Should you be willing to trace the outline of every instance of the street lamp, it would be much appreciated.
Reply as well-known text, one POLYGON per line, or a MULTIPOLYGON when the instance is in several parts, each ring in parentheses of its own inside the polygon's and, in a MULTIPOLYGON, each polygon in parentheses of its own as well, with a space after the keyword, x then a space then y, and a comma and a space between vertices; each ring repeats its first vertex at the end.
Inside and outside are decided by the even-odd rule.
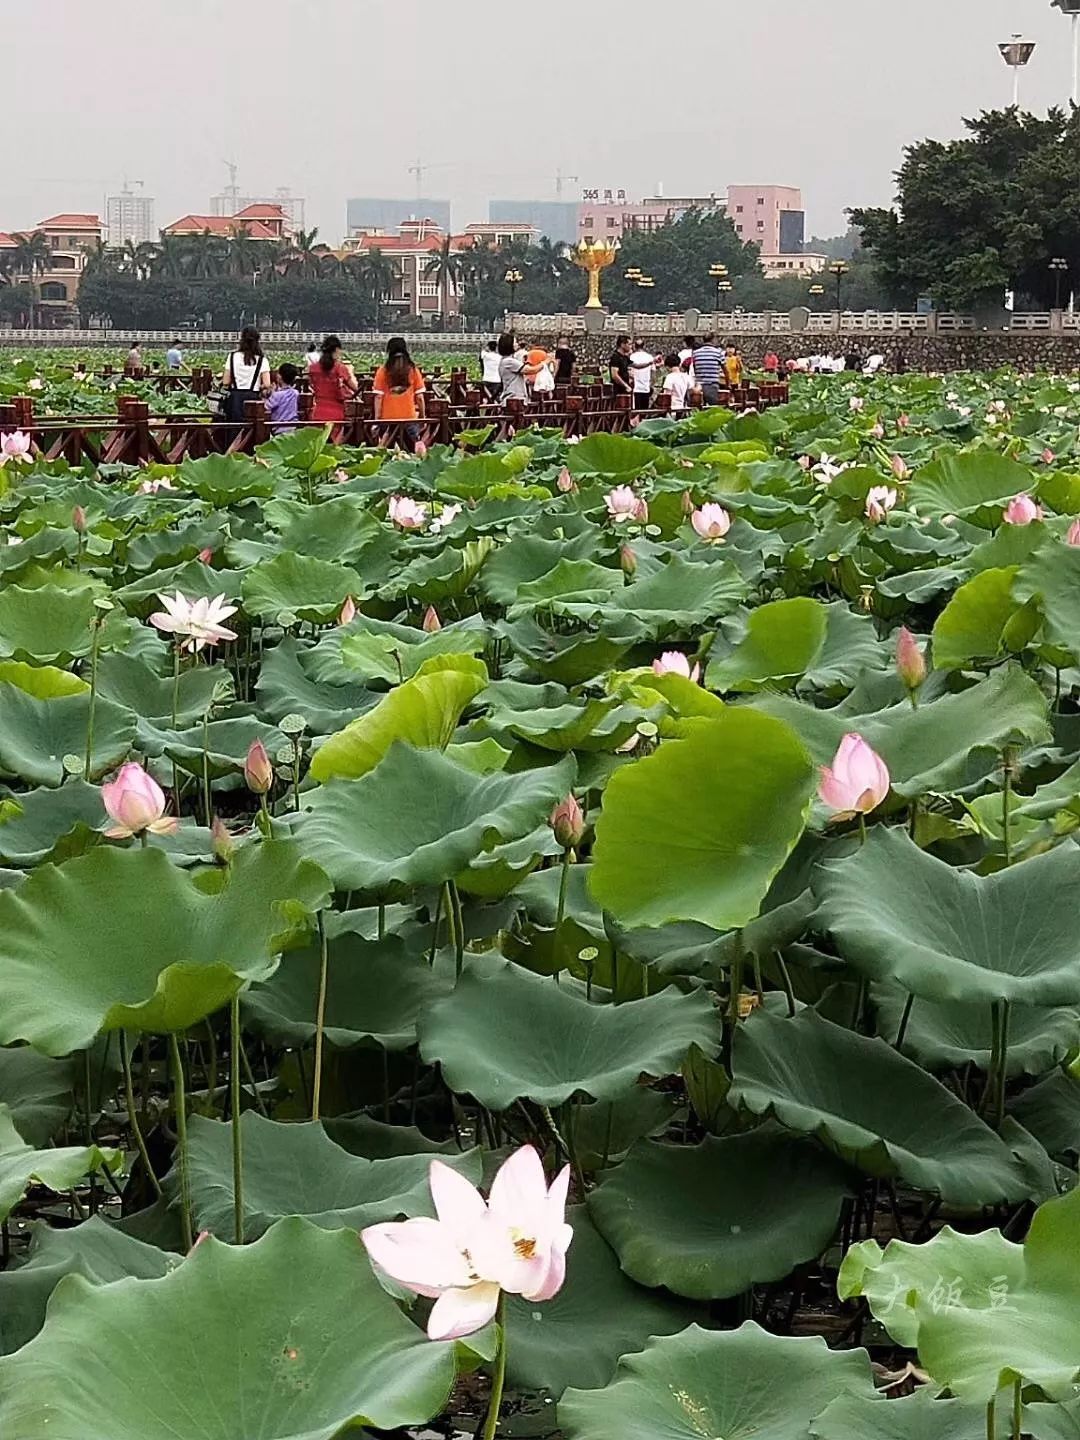
POLYGON ((1071 17, 1073 46, 1072 91, 1072 103, 1080 106, 1080 0, 1051 0, 1052 8, 1058 8, 1065 14, 1071 17))
POLYGON ((846 262, 838 261, 828 267, 831 274, 835 277, 836 283, 836 309, 839 313, 841 309, 842 287, 842 282, 843 276, 847 274, 850 268, 846 262))
POLYGON ((1013 71, 1013 108, 1019 108, 1019 94, 1020 72, 1030 61, 1036 47, 1034 42, 1025 41, 1021 35, 1014 34, 1009 41, 999 44, 999 51, 1004 61, 1013 71))
POLYGON ((1068 270, 1068 261, 1062 257, 1054 257, 1049 262, 1048 268, 1054 276, 1055 288, 1055 298, 1054 307, 1056 311, 1061 309, 1061 295, 1062 277, 1068 270))
MULTIPOLYGON (((729 272, 727 266, 719 262, 714 262, 709 269, 709 275, 714 279, 716 288, 716 310, 720 310, 720 296, 729 272)), ((730 282, 725 288, 730 289, 730 282)))
POLYGON ((522 281, 524 277, 521 271, 515 268, 511 268, 505 272, 504 279, 510 290, 510 310, 514 311, 516 288, 522 281))

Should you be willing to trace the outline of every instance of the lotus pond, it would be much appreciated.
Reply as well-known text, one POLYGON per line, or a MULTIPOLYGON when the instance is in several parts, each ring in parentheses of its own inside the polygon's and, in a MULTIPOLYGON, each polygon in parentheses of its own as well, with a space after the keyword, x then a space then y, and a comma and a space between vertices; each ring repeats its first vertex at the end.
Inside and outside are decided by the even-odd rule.
POLYGON ((0 1434, 9 1440, 329 1440, 344 1434, 564 1436, 569 1440, 924 1440, 1080 1434, 1080 849, 1080 397, 1071 379, 1007 375, 807 380, 788 407, 736 418, 718 409, 574 442, 537 430, 495 448, 408 455, 331 448, 320 430, 276 438, 256 455, 96 473, 33 461, 6 435, 0 503, 0 1434))

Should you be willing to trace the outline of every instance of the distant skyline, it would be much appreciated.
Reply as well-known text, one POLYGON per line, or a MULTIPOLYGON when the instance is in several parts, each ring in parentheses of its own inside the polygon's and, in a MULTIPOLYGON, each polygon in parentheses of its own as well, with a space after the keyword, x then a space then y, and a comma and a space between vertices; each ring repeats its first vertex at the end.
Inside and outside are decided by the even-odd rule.
POLYGON ((471 0, 444 7, 378 5, 366 0, 330 11, 282 0, 246 5, 213 0, 145 0, 121 15, 74 0, 54 0, 47 6, 21 6, 7 20, 13 55, 35 58, 5 71, 5 103, 12 136, 0 182, 0 230, 24 229, 59 211, 98 211, 126 180, 143 180, 161 227, 186 213, 204 211, 228 181, 227 161, 235 161, 243 194, 271 194, 281 185, 307 200, 307 222, 333 243, 344 234, 349 197, 416 194, 409 168, 422 158, 424 192, 451 200, 455 228, 486 217, 488 199, 554 200, 556 171, 580 177, 564 184, 563 199, 576 199, 582 186, 624 187, 630 195, 722 192, 731 183, 776 183, 802 187, 809 236, 839 233, 847 206, 889 203, 904 145, 929 135, 948 141, 962 130, 961 116, 1011 103, 1011 78, 995 46, 1020 31, 1039 46, 1022 80, 1021 103, 1037 111, 1068 100, 1071 70, 1068 21, 1045 0, 869 0, 786 0, 782 6, 685 6, 675 26, 648 0, 626 0, 618 26, 606 9, 545 0, 541 10, 509 11, 471 0))

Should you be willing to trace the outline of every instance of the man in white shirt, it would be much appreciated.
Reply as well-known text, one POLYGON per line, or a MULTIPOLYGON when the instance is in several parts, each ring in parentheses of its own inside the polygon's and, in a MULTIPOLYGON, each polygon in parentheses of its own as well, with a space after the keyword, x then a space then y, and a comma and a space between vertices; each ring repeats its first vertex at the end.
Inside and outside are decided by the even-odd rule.
POLYGON ((663 384, 664 393, 671 396, 670 414, 675 418, 679 418, 689 411, 688 395, 692 385, 691 375, 684 369, 679 353, 671 353, 664 359, 667 372, 663 384))
POLYGON ((656 358, 652 353, 644 348, 643 343, 639 338, 630 357, 630 364, 633 370, 632 382, 633 388, 633 410, 650 410, 652 400, 653 378, 656 358))

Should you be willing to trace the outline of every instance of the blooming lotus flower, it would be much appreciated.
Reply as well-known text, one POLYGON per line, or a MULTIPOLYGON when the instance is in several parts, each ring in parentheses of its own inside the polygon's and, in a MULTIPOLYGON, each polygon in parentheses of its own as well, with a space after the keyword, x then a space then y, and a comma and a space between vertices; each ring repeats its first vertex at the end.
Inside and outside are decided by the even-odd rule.
POLYGON ((109 817, 116 823, 103 832, 110 838, 129 838, 147 831, 162 835, 173 833, 177 828, 177 818, 165 816, 165 798, 162 789, 138 763, 130 762, 121 767, 115 779, 102 785, 102 799, 109 817))
POLYGON ((798 458, 797 462, 802 469, 809 470, 812 464, 811 457, 805 454, 801 454, 798 458))
POLYGON ((1073 520, 1066 535, 1066 544, 1073 547, 1080 547, 1080 517, 1073 520))
POLYGON ((884 762, 858 733, 848 733, 842 739, 831 766, 822 767, 818 793, 822 802, 839 816, 864 815, 875 809, 887 796, 890 788, 890 775, 884 762))
POLYGON ((427 507, 406 496, 393 495, 388 502, 388 518, 402 530, 414 530, 423 529, 427 516, 427 507))
POLYGON ((879 440, 884 437, 884 427, 879 421, 871 427, 869 433, 872 438, 879 440))
POLYGON ((12 460, 24 463, 31 463, 31 440, 30 435, 18 430, 0 436, 0 465, 6 464, 8 460, 12 460))
POLYGON ((556 486, 559 492, 564 493, 570 493, 576 489, 576 484, 571 473, 568 468, 564 466, 561 470, 556 480, 556 486))
POLYGON ((998 416, 992 411, 986 413, 985 422, 989 427, 994 428, 998 423, 998 416))
POLYGON ((865 505, 865 514, 872 523, 880 523, 895 506, 897 501, 897 494, 896 490, 886 486, 875 486, 870 489, 867 495, 865 505))
POLYGON ((347 483, 351 477, 345 468, 338 468, 335 472, 333 477, 336 483, 341 484, 347 483))
POLYGON ((616 486, 604 496, 608 514, 615 525, 628 522, 645 523, 648 518, 648 510, 646 502, 635 494, 629 485, 616 486))
POLYGON ((897 425, 899 429, 903 430, 909 427, 910 421, 909 417, 906 413, 902 413, 897 418, 897 425))
POLYGON ((148 478, 139 485, 137 493, 153 495, 162 490, 172 492, 175 488, 167 477, 152 479, 148 478))
POLYGON ((684 653, 675 651, 663 652, 659 659, 653 661, 652 668, 656 675, 673 674, 680 675, 696 683, 700 676, 700 664, 695 664, 692 669, 688 658, 684 653))
POLYGON ((206 646, 237 638, 235 632, 225 627, 222 622, 236 613, 237 607, 226 604, 224 593, 208 600, 205 596, 190 602, 178 589, 173 597, 162 594, 158 595, 165 607, 165 612, 156 612, 150 616, 150 623, 160 630, 182 636, 181 648, 194 654, 206 646))
POLYGON ((890 467, 895 478, 900 481, 908 479, 911 473, 905 461, 901 456, 894 454, 890 460, 890 467))
POLYGON ((347 596, 341 608, 338 619, 341 626, 350 624, 357 614, 357 608, 353 596, 347 596))
POLYGON ((441 620, 437 611, 433 605, 429 605, 425 612, 422 623, 422 630, 426 633, 433 634, 443 629, 441 620))
POLYGON ((1055 452, 1047 446, 1041 453, 1040 457, 1043 463, 1050 466, 1055 460, 1055 452))
POLYGON ((861 412, 864 407, 864 398, 857 396, 852 396, 849 400, 849 407, 852 412, 861 412))
POLYGON ((249 747, 245 760, 244 769, 245 782, 252 793, 261 796, 267 794, 273 783, 273 768, 267 751, 262 741, 257 738, 249 747))
POLYGON ((529 1145, 512 1154, 496 1174, 488 1201, 465 1178, 437 1159, 430 1164, 429 1183, 438 1219, 419 1218, 370 1226, 361 1231, 361 1239, 375 1267, 408 1290, 436 1300, 428 1320, 427 1333, 432 1340, 458 1339, 477 1332, 495 1316, 502 1290, 535 1302, 549 1300, 557 1294, 565 1279, 565 1257, 574 1233, 564 1219, 570 1167, 564 1167, 549 1189, 539 1154, 529 1145))
POLYGON ((580 844, 585 829, 584 812, 572 792, 554 808, 550 817, 550 826, 557 841, 565 849, 572 849, 580 844))
POLYGON ((431 530, 435 535, 448 527, 461 512, 463 507, 460 503, 444 506, 439 514, 431 522, 431 530))
POLYGON ((925 680, 927 671, 925 658, 913 634, 906 626, 902 626, 897 636, 896 653, 897 672, 908 690, 913 691, 919 688, 925 680))
POLYGON ((1019 526, 1024 526, 1042 518, 1042 509, 1028 494, 1019 494, 1009 501, 1003 512, 1004 523, 1019 526))
POLYGON ((35 377, 28 381, 27 388, 32 391, 41 391, 44 387, 44 380, 40 377, 35 377))
POLYGON ((711 543, 721 543, 729 530, 732 522, 729 512, 719 504, 707 503, 692 512, 691 525, 699 537, 711 543))
POLYGON ((968 406, 963 406, 958 408, 957 414, 963 418, 971 417, 972 412, 972 407, 968 406))
POLYGON ((813 472, 820 482, 824 484, 829 482, 849 467, 843 463, 837 463, 836 459, 823 451, 817 463, 813 468, 813 472))
POLYGON ((995 399, 992 403, 992 408, 1000 414, 1005 412, 1007 407, 1005 399, 995 399))

